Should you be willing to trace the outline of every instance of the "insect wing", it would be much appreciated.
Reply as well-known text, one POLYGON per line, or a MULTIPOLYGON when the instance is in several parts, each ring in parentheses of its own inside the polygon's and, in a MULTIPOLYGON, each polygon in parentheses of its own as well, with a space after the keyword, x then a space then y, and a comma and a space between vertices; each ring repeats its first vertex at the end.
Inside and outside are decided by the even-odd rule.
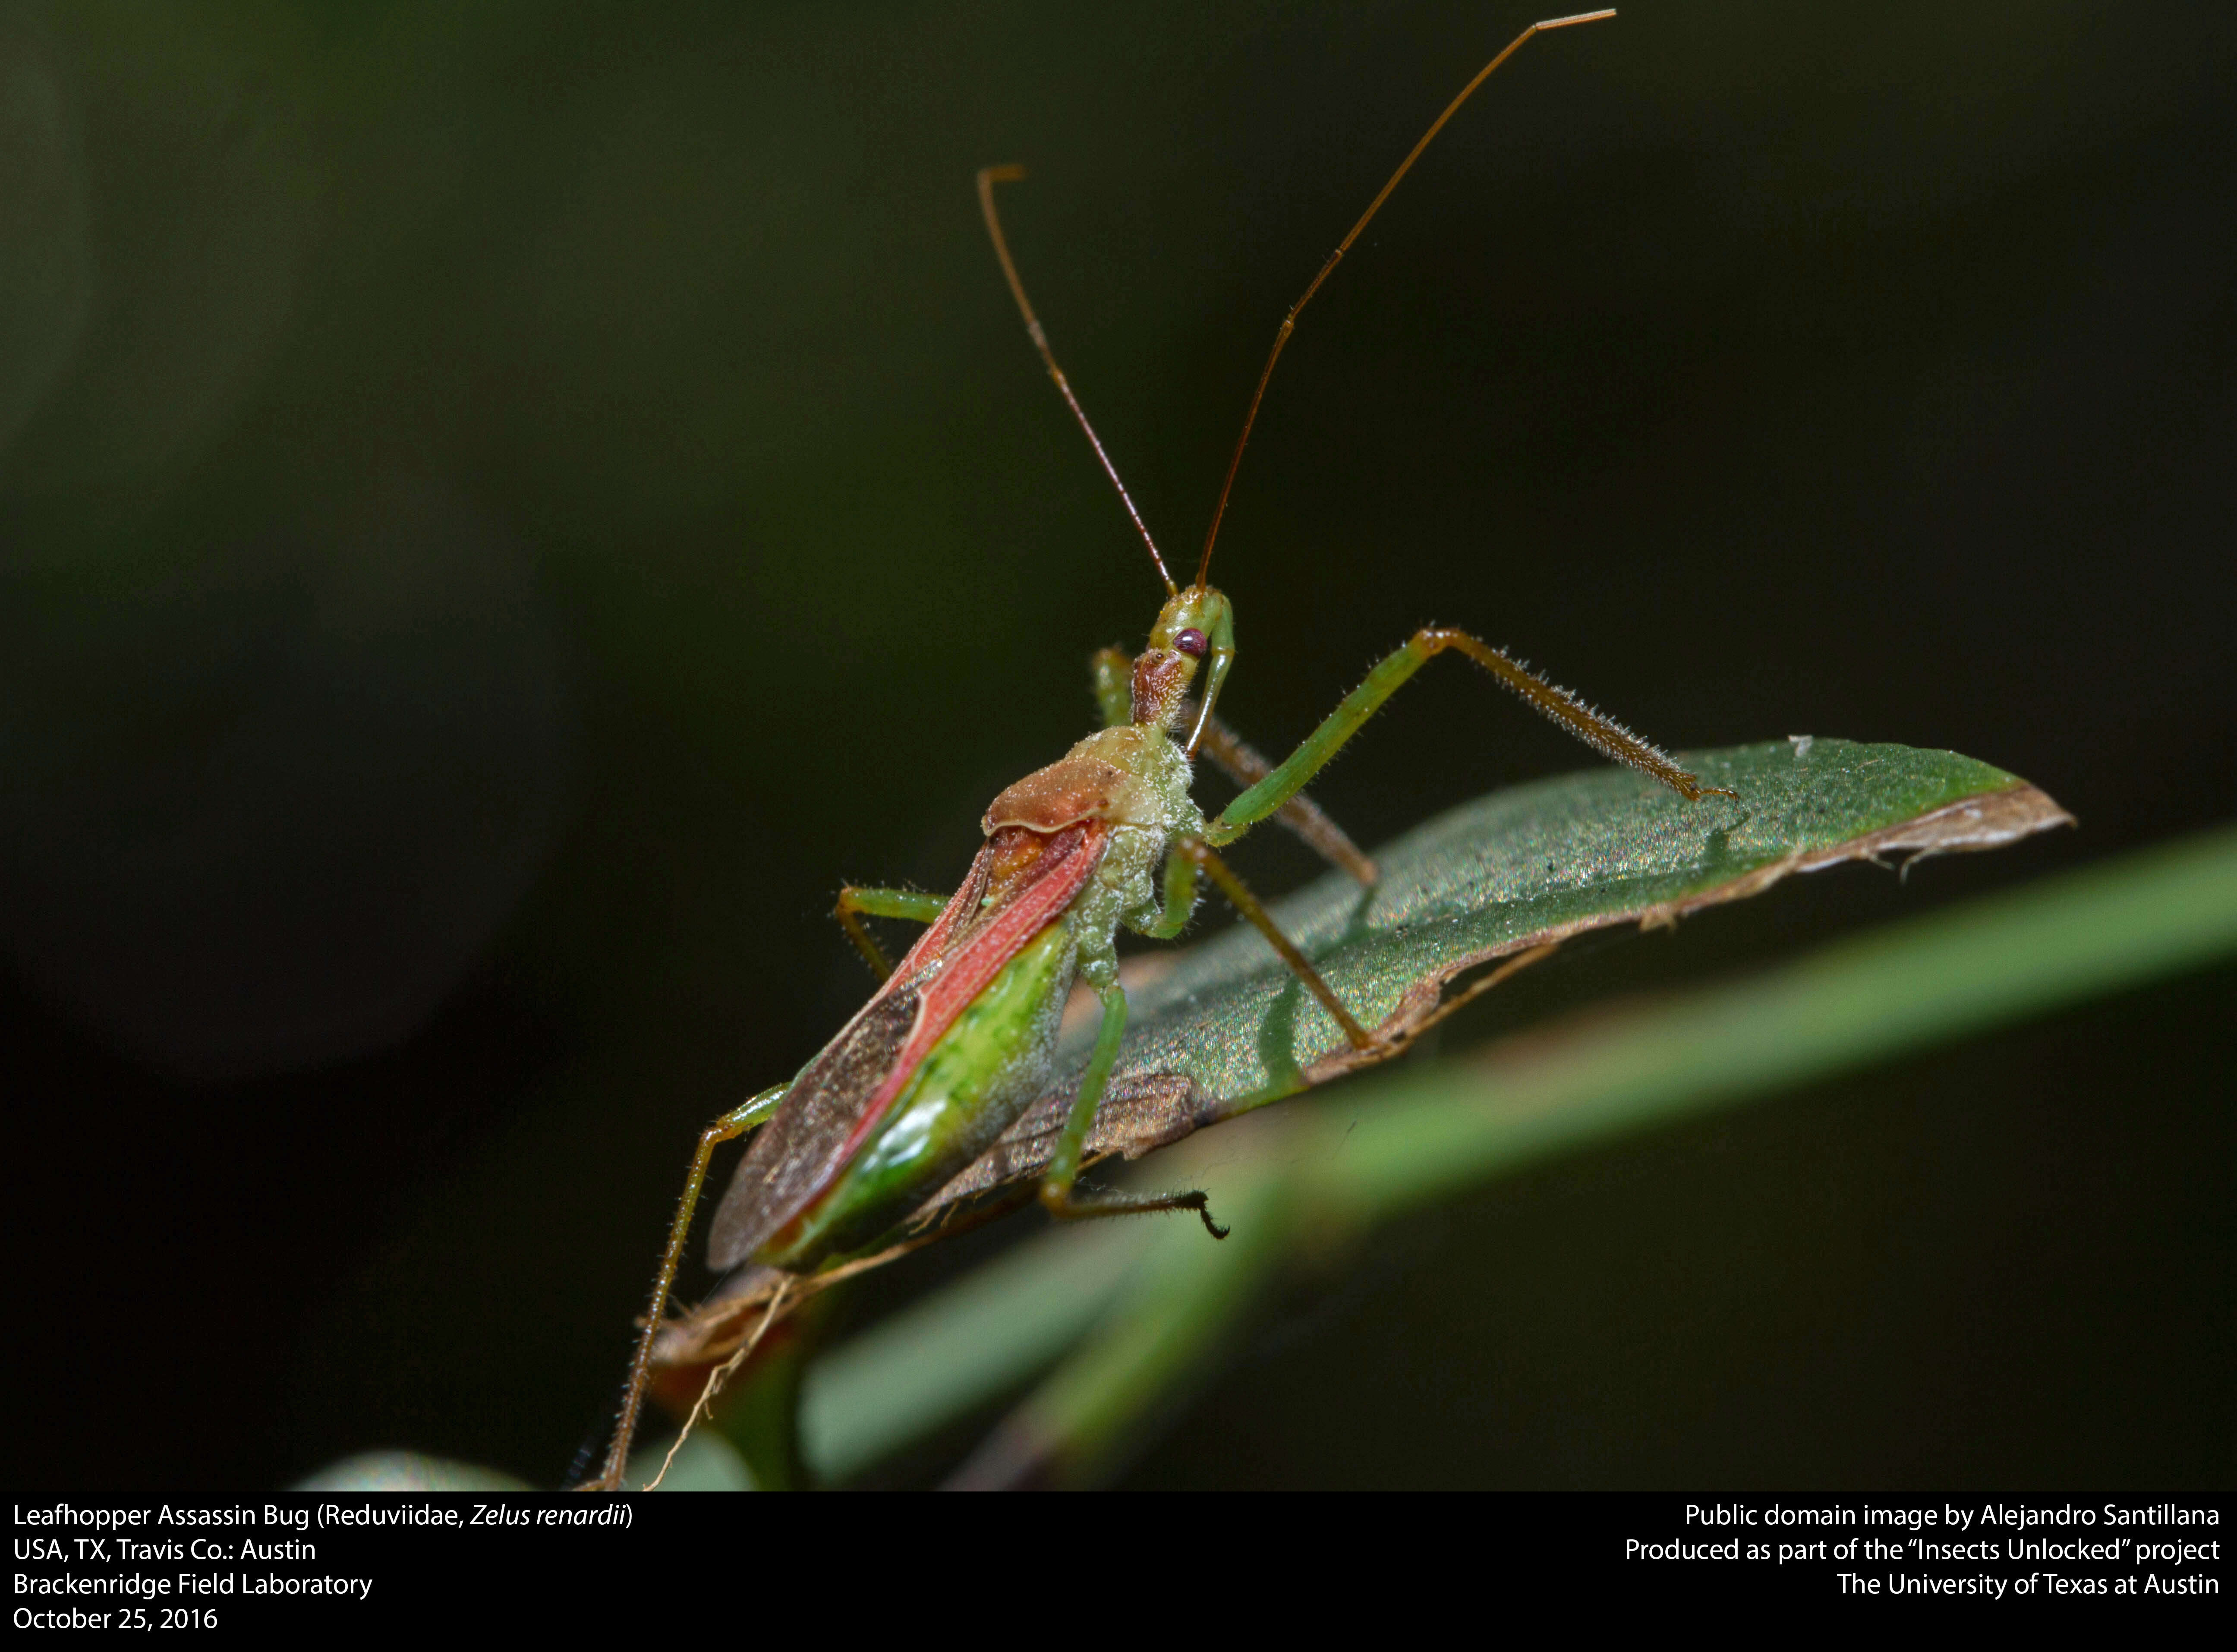
POLYGON ((1099 822, 1086 822, 1050 835, 1012 828, 987 842, 956 895, 882 988, 801 1072, 776 1116, 756 1134, 717 1211, 709 1234, 709 1262, 718 1270, 743 1264, 822 1193, 877 1130, 924 1056, 1006 963, 1066 909, 1100 864, 1108 831, 1099 822))

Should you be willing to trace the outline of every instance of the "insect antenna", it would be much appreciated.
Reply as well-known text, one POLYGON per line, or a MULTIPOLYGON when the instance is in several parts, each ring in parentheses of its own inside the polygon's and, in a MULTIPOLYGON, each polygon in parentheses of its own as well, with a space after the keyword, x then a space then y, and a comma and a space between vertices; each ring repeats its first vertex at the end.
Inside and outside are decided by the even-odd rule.
POLYGON ((1542 32, 1614 17, 1612 9, 1533 23, 1477 73, 1450 102, 1407 155, 1323 264, 1282 322, 1250 402, 1209 525, 1192 587, 1204 587, 1214 545, 1237 470, 1270 378, 1301 314, 1367 225, 1440 131, 1478 87, 1531 38, 1542 32))
POLYGON ((1032 340, 1051 377, 1085 433, 1132 523, 1148 549, 1158 575, 1171 595, 1178 591, 1147 527, 1052 352, 1044 330, 1029 301, 1001 229, 993 197, 993 184, 1020 181, 1026 176, 1023 166, 1009 164, 981 169, 977 175, 977 188, 985 221, 1006 281, 1032 340))

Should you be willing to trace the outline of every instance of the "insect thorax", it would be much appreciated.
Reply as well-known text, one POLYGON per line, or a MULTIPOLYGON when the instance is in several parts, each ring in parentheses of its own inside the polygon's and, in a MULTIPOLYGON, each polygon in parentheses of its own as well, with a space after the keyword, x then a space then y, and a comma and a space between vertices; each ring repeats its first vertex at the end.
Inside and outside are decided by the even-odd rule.
POLYGON ((1155 922, 1162 912, 1155 873, 1175 837, 1203 830, 1203 816, 1190 795, 1191 768, 1178 745, 1162 732, 1134 725, 1101 730, 1079 742, 1058 766, 1099 764, 1116 771, 1096 814, 1109 824, 1109 843, 1095 876, 1073 902, 1066 919, 1079 947, 1079 975, 1091 986, 1101 989, 1116 978, 1115 933, 1121 922, 1141 928, 1155 922))

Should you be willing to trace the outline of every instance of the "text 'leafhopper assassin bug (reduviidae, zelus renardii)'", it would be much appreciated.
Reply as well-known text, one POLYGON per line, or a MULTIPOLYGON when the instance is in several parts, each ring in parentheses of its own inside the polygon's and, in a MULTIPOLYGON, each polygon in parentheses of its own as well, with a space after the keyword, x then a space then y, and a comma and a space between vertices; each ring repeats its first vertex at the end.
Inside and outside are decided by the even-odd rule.
POLYGON ((1633 767, 1690 800, 1733 794, 1703 786, 1662 752, 1472 635, 1426 627, 1386 657, 1287 759, 1268 764, 1214 717, 1236 649, 1231 604, 1207 581, 1213 545, 1266 386, 1301 314, 1428 145, 1483 81, 1537 34, 1613 17, 1607 10, 1533 23, 1463 86, 1379 191, 1283 319, 1251 399, 1190 584, 1178 586, 1054 356, 1011 256, 995 208, 994 187, 1024 175, 1014 165, 982 169, 976 182, 987 233, 1032 341, 1148 550, 1168 597, 1138 656, 1106 649, 1094 662, 1105 727, 999 795, 983 816, 984 845, 951 898, 876 888, 842 890, 836 915, 884 980, 875 995, 796 1075, 729 1112, 704 1129, 676 1210, 598 1487, 619 1489, 685 1242, 714 1148, 755 1132, 711 1224, 708 1260, 718 1271, 755 1264, 801 1279, 889 1237, 1047 1092, 1061 1011, 1077 981, 1100 997, 1101 1025, 1053 1154, 1038 1180, 1039 1203, 1059 1219, 1190 1211, 1221 1237, 1204 1193, 1084 1193, 1076 1186, 1083 1149, 1121 1043, 1128 1011, 1113 942, 1120 926, 1159 940, 1180 934, 1207 878, 1267 941, 1359 1051, 1376 1042, 1217 853, 1255 826, 1277 818, 1363 883, 1375 881, 1375 867, 1300 793, 1376 710, 1430 658, 1449 649, 1464 653, 1541 712, 1609 758, 1633 767), (1200 755, 1217 763, 1244 788, 1225 811, 1208 820, 1191 797, 1191 764, 1200 755), (866 915, 930 925, 899 963, 890 968, 861 922, 866 915))

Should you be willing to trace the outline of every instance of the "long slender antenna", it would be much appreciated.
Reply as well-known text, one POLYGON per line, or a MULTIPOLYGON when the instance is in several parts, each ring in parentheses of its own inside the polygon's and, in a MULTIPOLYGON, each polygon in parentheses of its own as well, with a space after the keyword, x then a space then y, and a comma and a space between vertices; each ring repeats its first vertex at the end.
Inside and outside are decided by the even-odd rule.
POLYGON ((1026 323, 1027 331, 1050 375, 1081 427, 1151 557, 1158 573, 1171 595, 1178 591, 1145 522, 1053 356, 1044 331, 1028 300, 1000 228, 993 197, 993 184, 1020 181, 1026 176, 1023 166, 1010 164, 981 169, 977 175, 977 188, 985 221, 1009 287, 1026 323))
POLYGON ((1208 529, 1193 586, 1204 586, 1212 551, 1237 470, 1271 374, 1302 312, 1369 221, 1446 123, 1485 80, 1530 39, 1543 32, 1613 17, 1617 13, 1611 9, 1534 23, 1524 30, 1469 81, 1422 135, 1324 263, 1282 323, 1251 400, 1208 529))

